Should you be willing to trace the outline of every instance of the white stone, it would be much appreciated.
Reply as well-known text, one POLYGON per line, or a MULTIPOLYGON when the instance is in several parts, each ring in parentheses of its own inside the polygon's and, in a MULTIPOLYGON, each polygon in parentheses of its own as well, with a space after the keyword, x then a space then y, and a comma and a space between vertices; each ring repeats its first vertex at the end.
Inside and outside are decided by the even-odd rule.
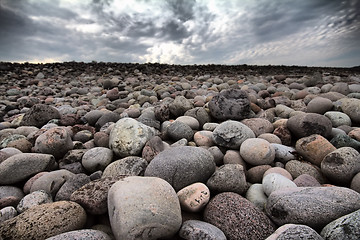
POLYGON ((264 192, 268 196, 274 191, 286 188, 296 188, 297 186, 295 183, 284 176, 280 174, 276 173, 272 173, 263 177, 262 183, 264 192))

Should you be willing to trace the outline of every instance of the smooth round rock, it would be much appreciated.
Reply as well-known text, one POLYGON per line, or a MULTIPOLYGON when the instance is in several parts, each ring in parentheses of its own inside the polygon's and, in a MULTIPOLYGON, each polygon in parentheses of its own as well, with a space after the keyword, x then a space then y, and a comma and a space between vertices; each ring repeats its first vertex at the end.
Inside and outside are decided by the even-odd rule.
POLYGON ((22 181, 35 174, 43 171, 52 170, 55 165, 55 160, 53 156, 49 154, 25 153, 21 153, 12 156, 8 158, 4 161, 0 163, 0 184, 4 185, 9 184, 13 184, 22 181))
POLYGON ((192 130, 198 130, 200 126, 199 122, 195 117, 189 116, 181 116, 177 118, 176 118, 175 122, 178 121, 182 122, 189 126, 192 130))
POLYGON ((140 154, 147 141, 151 139, 155 134, 155 129, 139 122, 134 119, 128 118, 123 118, 116 122, 115 126, 111 130, 109 138, 109 143, 110 149, 112 149, 116 155, 120 157, 135 156, 140 154))
MULTIPOLYGON (((196 107, 191 109, 190 109, 183 114, 186 116, 190 116, 195 118, 199 123, 199 127, 203 127, 204 125, 205 124, 211 121, 211 117, 209 112, 203 107, 196 107)), ((202 129, 206 130, 205 128, 202 129)))
POLYGON ((280 174, 285 177, 292 181, 293 179, 292 175, 285 169, 281 167, 273 167, 269 169, 263 174, 263 178, 264 177, 269 174, 274 173, 280 174))
POLYGON ((265 140, 264 139, 254 138, 249 138, 244 141, 241 145, 240 150, 240 154, 243 159, 248 163, 255 166, 260 165, 269 164, 273 163, 273 162, 275 158, 275 150, 271 144, 265 140))
POLYGON ((247 185, 246 178, 243 166, 239 164, 226 164, 219 167, 212 175, 208 180, 206 184, 211 191, 218 192, 234 192, 240 194, 244 194, 247 189, 247 185))
POLYGON ((143 176, 146 168, 148 166, 148 162, 144 159, 139 157, 131 156, 121 159, 117 160, 108 165, 105 169, 103 173, 102 177, 118 177, 126 175, 127 176, 143 176))
POLYGON ((323 240, 323 238, 313 229, 308 226, 299 224, 285 224, 277 229, 273 234, 269 236, 266 240, 271 240, 300 239, 302 239, 323 240))
POLYGON ((66 129, 62 127, 56 127, 48 130, 42 134, 36 139, 34 147, 35 151, 35 152, 54 155, 53 156, 57 159, 62 158, 68 151, 73 149, 73 143, 70 135, 66 129))
POLYGON ((292 175, 293 179, 294 179, 303 174, 307 174, 315 178, 318 182, 322 184, 325 183, 325 179, 319 168, 317 167, 316 166, 304 161, 295 160, 291 160, 285 164, 285 169, 292 175))
POLYGON ((291 160, 297 159, 297 153, 295 149, 295 148, 287 146, 281 144, 271 143, 271 145, 275 150, 275 160, 277 160, 284 164, 291 160))
POLYGON ((291 132, 293 134, 298 138, 300 138, 308 136, 314 134, 318 134, 324 136, 325 138, 330 136, 331 134, 332 124, 330 120, 326 117, 322 115, 315 113, 307 113, 305 114, 300 114, 290 117, 287 122, 287 127, 291 132))
POLYGON ((294 183, 299 187, 320 187, 321 185, 315 178, 307 174, 302 174, 293 180, 294 183))
POLYGON ((136 238, 147 239, 170 238, 180 229, 182 222, 180 204, 176 193, 169 183, 160 178, 152 177, 147 177, 131 176, 116 182, 110 189, 108 195, 108 205, 110 222, 114 235, 116 239, 134 239, 136 238))
POLYGON ((274 129, 272 123, 267 120, 263 118, 252 118, 248 119, 245 119, 240 122, 242 123, 249 127, 254 133, 256 137, 262 134, 268 133, 272 133, 274 129))
POLYGON ((335 184, 345 185, 350 184, 352 179, 360 170, 360 153, 353 148, 349 147, 343 147, 338 149, 337 149, 326 155, 321 163, 321 170, 323 174, 335 184))
POLYGON ((80 205, 76 203, 68 201, 60 201, 58 202, 42 204, 29 209, 21 214, 0 224, 0 238, 5 239, 43 239, 74 230, 81 229, 86 224, 86 213, 80 205))
POLYGON ((107 234, 103 232, 98 230, 88 229, 85 229, 81 230, 77 230, 64 233, 45 239, 48 240, 73 240, 77 239, 97 240, 111 240, 111 238, 107 234))
POLYGON ((270 196, 271 193, 277 190, 288 188, 295 188, 297 187, 295 183, 286 177, 280 174, 276 173, 271 173, 267 175, 264 175, 262 182, 264 193, 268 196, 270 196))
POLYGON ((350 185, 350 188, 359 193, 360 193, 360 172, 356 174, 353 178, 350 185))
POLYGON ((290 113, 294 112, 295 110, 289 107, 282 104, 277 104, 275 108, 276 117, 277 116, 281 118, 289 118, 290 113))
POLYGON ((271 133, 264 133, 262 134, 261 134, 257 137, 265 140, 267 140, 269 143, 274 144, 282 144, 281 139, 277 136, 271 133))
POLYGON ((40 177, 34 181, 30 189, 30 192, 38 191, 39 190, 43 190, 55 197, 56 194, 60 188, 68 179, 72 178, 75 174, 67 170, 63 169, 59 170, 56 170, 45 174, 40 177))
POLYGON ((331 122, 333 127, 335 128, 344 125, 351 126, 352 123, 350 117, 346 114, 341 112, 333 111, 327 111, 329 112, 325 112, 324 116, 328 118, 331 122))
POLYGON ((206 222, 201 221, 197 220, 188 220, 183 223, 181 228, 179 232, 179 236, 184 239, 189 240, 226 240, 226 236, 225 235, 220 229, 213 225, 206 222))
POLYGON ((213 132, 213 140, 217 145, 225 147, 232 149, 238 149, 240 146, 246 139, 251 138, 255 138, 255 135, 253 131, 248 127, 246 125, 239 122, 237 121, 229 120, 222 123, 218 126, 217 126, 213 132))
POLYGON ((19 188, 14 186, 0 186, 0 209, 4 207, 10 206, 14 206, 15 207, 24 196, 24 195, 23 191, 19 188))
POLYGON ((180 146, 178 147, 171 147, 158 154, 149 164, 145 171, 145 176, 155 177, 159 177, 170 183, 174 188, 177 191, 195 182, 206 182, 209 177, 215 172, 215 163, 211 154, 208 150, 198 147, 180 146))
POLYGON ((35 191, 23 197, 19 203, 16 208, 19 214, 27 210, 32 207, 47 203, 49 203, 53 202, 52 198, 50 194, 43 190, 38 190, 40 191, 35 191))
POLYGON ((215 164, 218 166, 223 164, 223 161, 224 155, 220 149, 220 148, 216 146, 212 146, 207 149, 213 156, 215 164))
POLYGON ((210 147, 214 144, 213 139, 213 132, 205 130, 203 130, 195 133, 193 137, 195 142, 197 146, 203 146, 210 147))
POLYGON ((350 213, 360 208, 360 194, 348 188, 336 187, 299 187, 297 188, 289 188, 273 192, 269 197, 266 206, 266 213, 276 224, 283 225, 288 223, 299 224, 303 224, 313 228, 316 230, 321 230, 325 225, 342 216, 350 213))
POLYGON ((85 121, 87 123, 92 126, 95 126, 95 124, 100 117, 104 114, 105 114, 105 112, 100 110, 93 110, 91 111, 86 113, 83 117, 83 118, 85 121))
POLYGON ((86 184, 72 193, 70 197, 70 200, 79 204, 90 214, 99 215, 106 213, 108 209, 107 206, 107 200, 108 192, 110 188, 119 178, 110 178, 108 177, 106 178, 97 179, 86 184))
POLYGON ((181 207, 182 210, 190 212, 198 212, 202 210, 206 205, 208 202, 210 198, 210 191, 208 187, 204 184, 202 183, 194 183, 184 188, 177 192, 177 196, 178 196, 181 207))
POLYGON ((360 209, 358 210, 343 216, 331 222, 325 226, 322 230, 320 234, 324 239, 359 239, 360 235, 360 209))
POLYGON ((263 178, 263 175, 268 169, 273 168, 269 165, 258 165, 260 166, 255 166, 251 168, 247 171, 247 181, 251 183, 261 183, 263 178))
POLYGON ((360 99, 350 98, 343 98, 338 101, 341 102, 341 110, 350 117, 352 121, 356 123, 360 123, 360 99))
POLYGON ((246 163, 242 158, 239 151, 233 150, 227 150, 223 158, 223 163, 226 164, 238 164, 242 165, 246 170, 246 163))
POLYGON ((189 142, 193 137, 194 133, 190 126, 180 121, 175 121, 169 125, 166 130, 169 137, 175 141, 177 141, 184 138, 188 140, 189 142))
POLYGON ((13 206, 10 206, 0 209, 0 224, 5 221, 10 219, 16 216, 18 213, 14 207, 13 206))
POLYGON ((240 120, 248 118, 252 115, 251 110, 249 97, 246 91, 235 89, 229 89, 221 92, 217 95, 213 97, 209 103, 209 109, 212 116, 217 119, 222 121, 231 119, 234 120, 240 120))
POLYGON ((264 192, 263 187, 263 185, 258 183, 255 183, 250 186, 246 193, 246 199, 250 201, 251 202, 262 211, 264 211, 266 202, 267 202, 267 197, 264 192))
POLYGON ((204 220, 209 223, 214 225, 224 232, 228 240, 243 239, 264 239, 270 235, 276 230, 273 224, 267 216, 250 202, 238 194, 230 192, 226 192, 224 193, 220 193, 210 200, 204 211, 204 220))
POLYGON ((326 98, 320 97, 314 97, 307 105, 307 112, 310 113, 314 113, 323 114, 333 108, 333 104, 332 101, 326 98))
POLYGON ((24 115, 20 124, 22 126, 34 126, 39 128, 46 124, 49 120, 54 119, 60 119, 60 115, 59 111, 55 108, 51 106, 43 104, 36 104, 31 107, 24 115))
POLYGON ((102 147, 95 147, 85 152, 82 158, 82 164, 87 171, 92 172, 90 173, 95 172, 99 170, 103 171, 112 161, 113 159, 113 151, 108 148, 102 147))
POLYGON ((326 155, 332 152, 337 149, 327 140, 327 139, 320 135, 316 134, 306 137, 302 138, 297 141, 295 147, 296 151, 306 160, 318 166, 320 166, 323 160, 326 155))

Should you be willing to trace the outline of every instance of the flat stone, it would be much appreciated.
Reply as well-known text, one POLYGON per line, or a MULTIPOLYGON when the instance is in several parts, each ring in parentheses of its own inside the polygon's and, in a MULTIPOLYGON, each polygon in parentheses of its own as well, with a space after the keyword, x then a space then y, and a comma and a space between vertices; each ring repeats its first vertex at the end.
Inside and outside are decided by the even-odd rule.
POLYGON ((215 165, 212 154, 205 149, 196 147, 184 146, 178 147, 171 147, 158 154, 149 164, 145 171, 144 176, 159 177, 170 183, 174 188, 177 191, 195 182, 206 182, 209 177, 215 172, 215 165))
POLYGON ((135 156, 140 154, 147 141, 151 139, 155 134, 155 129, 147 126, 139 122, 134 119, 128 118, 123 118, 116 122, 115 126, 112 129, 110 133, 109 142, 110 149, 112 149, 116 155, 120 157, 135 156))
POLYGON ((266 206, 266 213, 277 225, 283 225, 288 223, 299 224, 303 224, 313 228, 316 230, 321 230, 325 225, 338 218, 354 211, 360 208, 360 194, 348 188, 336 187, 301 187, 299 188, 289 188, 273 192, 269 197, 266 206))
POLYGON ((134 238, 148 239, 169 238, 175 235, 180 228, 182 223, 180 204, 176 193, 169 183, 160 178, 152 177, 147 177, 131 176, 116 182, 110 189, 108 195, 108 205, 110 222, 114 235, 116 239, 136 239, 134 238))
POLYGON ((188 220, 183 223, 181 228, 179 232, 179 236, 184 239, 189 240, 226 240, 226 236, 225 235, 220 229, 213 225, 202 221, 196 220, 188 220))
POLYGON ((21 214, 0 224, 0 238, 12 240, 25 239, 43 239, 74 230, 81 229, 86 224, 86 214, 83 208, 79 204, 68 201, 60 201, 58 202, 42 204, 29 209, 21 214))
POLYGON ((198 212, 202 210, 206 205, 208 202, 210 198, 210 191, 208 187, 205 184, 201 183, 194 183, 184 188, 177 192, 177 193, 181 207, 182 210, 190 212, 198 212))
POLYGON ((267 216, 250 202, 238 194, 230 192, 226 192, 224 193, 220 193, 210 200, 204 211, 204 220, 209 223, 214 225, 223 231, 228 240, 243 239, 264 239, 270 235, 276 230, 273 224, 267 216))
POLYGON ((9 184, 13 184, 25 180, 29 177, 35 174, 43 171, 52 170, 55 166, 55 160, 53 156, 49 154, 25 153, 22 153, 11 156, 4 161, 0 163, 0 184, 4 185, 9 184))

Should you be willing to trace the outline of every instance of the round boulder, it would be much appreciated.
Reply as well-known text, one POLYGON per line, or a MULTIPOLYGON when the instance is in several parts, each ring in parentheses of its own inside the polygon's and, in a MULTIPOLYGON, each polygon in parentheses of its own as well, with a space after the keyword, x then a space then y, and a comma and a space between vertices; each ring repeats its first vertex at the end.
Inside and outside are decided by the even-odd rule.
POLYGON ((323 136, 326 138, 330 136, 331 135, 332 125, 331 121, 326 117, 322 115, 315 113, 307 113, 305 114, 298 114, 289 118, 287 122, 287 127, 291 132, 293 134, 298 138, 300 138, 308 136, 314 134, 318 134, 323 136))
POLYGON ((178 147, 171 147, 158 154, 149 164, 145 171, 145 176, 159 177, 170 183, 174 188, 177 191, 195 182, 206 182, 210 176, 215 172, 215 163, 212 154, 208 150, 198 147, 180 146, 178 147))
POLYGON ((213 132, 213 140, 217 145, 225 147, 232 149, 239 149, 240 146, 246 139, 251 138, 255 138, 255 135, 253 131, 248 127, 244 124, 240 122, 231 120, 229 120, 222 123, 218 126, 217 126, 213 132))
POLYGON ((116 239, 149 239, 168 238, 173 236, 180 229, 182 222, 180 204, 176 193, 169 183, 160 178, 131 176, 123 179, 115 183, 110 189, 108 195, 108 209, 111 226, 116 239))
POLYGON ((229 90, 224 90, 217 95, 213 97, 209 103, 209 108, 211 115, 215 118, 219 120, 226 120, 230 119, 235 120, 240 120, 248 118, 252 116, 250 101, 247 92, 237 89, 227 89, 229 90))
POLYGON ((243 159, 248 163, 255 166, 260 165, 269 164, 273 163, 273 162, 275 158, 275 150, 273 146, 267 141, 263 139, 257 138, 249 138, 244 141, 241 145, 240 150, 240 154, 243 159))

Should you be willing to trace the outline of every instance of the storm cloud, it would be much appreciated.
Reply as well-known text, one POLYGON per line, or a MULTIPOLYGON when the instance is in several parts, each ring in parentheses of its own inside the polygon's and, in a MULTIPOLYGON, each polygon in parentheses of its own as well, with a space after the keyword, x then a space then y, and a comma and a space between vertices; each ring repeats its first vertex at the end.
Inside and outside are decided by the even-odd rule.
POLYGON ((238 64, 330 66, 348 67, 360 65, 360 0, 331 1, 325 0, 231 0, 227 1, 213 0, 84 0, 80 1, 60 0, 0 0, 0 61, 35 62, 74 61, 135 62, 156 62, 174 64, 238 64))

